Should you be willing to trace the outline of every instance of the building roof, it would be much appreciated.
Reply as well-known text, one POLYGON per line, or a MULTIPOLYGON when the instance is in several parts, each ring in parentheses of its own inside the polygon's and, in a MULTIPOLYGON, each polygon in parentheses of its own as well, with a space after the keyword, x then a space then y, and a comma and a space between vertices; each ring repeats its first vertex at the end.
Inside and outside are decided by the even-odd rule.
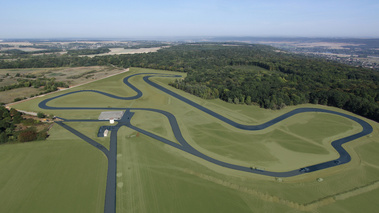
POLYGON ((124 113, 124 111, 104 111, 106 112, 101 112, 101 114, 99 116, 98 120, 120 120, 122 117, 124 113))

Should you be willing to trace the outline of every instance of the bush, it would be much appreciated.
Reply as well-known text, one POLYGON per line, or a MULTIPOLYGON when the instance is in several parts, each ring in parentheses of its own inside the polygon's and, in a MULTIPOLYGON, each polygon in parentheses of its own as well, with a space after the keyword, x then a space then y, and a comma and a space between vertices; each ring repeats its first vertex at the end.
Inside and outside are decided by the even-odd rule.
POLYGON ((8 142, 8 138, 5 132, 1 132, 0 135, 0 144, 8 142))
POLYGON ((42 131, 38 133, 37 136, 37 140, 45 140, 47 137, 48 136, 46 131, 42 131))
POLYGON ((29 126, 33 125, 35 121, 33 120, 35 119, 29 119, 31 118, 20 121, 26 126, 29 126))
POLYGON ((38 118, 45 118, 45 114, 41 113, 43 112, 38 112, 37 115, 38 118))
POLYGON ((35 130, 31 129, 27 130, 26 130, 20 133, 18 138, 20 142, 24 142, 33 141, 37 139, 37 132, 35 130))

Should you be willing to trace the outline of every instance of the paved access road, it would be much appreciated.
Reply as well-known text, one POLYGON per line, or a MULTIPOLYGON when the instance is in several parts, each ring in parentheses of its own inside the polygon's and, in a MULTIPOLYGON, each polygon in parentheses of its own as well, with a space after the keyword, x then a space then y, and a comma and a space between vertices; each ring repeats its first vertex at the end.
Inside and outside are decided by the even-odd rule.
POLYGON ((311 172, 336 166, 350 162, 351 158, 349 154, 341 145, 369 134, 373 131, 373 128, 366 122, 356 117, 342 113, 318 108, 299 108, 282 115, 268 122, 258 125, 245 125, 237 123, 217 113, 194 102, 170 90, 150 80, 151 77, 183 77, 179 75, 169 75, 154 73, 139 73, 124 78, 124 83, 129 87, 136 92, 136 95, 129 97, 122 97, 95 90, 87 90, 75 91, 56 96, 45 100, 39 103, 39 107, 43 109, 56 110, 125 110, 124 116, 118 122, 111 131, 111 142, 109 150, 76 130, 64 124, 66 122, 98 122, 98 120, 71 120, 63 119, 63 121, 57 123, 98 149, 103 152, 108 159, 108 170, 106 194, 105 205, 105 212, 115 212, 116 180, 116 176, 117 136, 117 131, 122 126, 126 126, 164 143, 218 165, 228 168, 241 171, 276 177, 289 177, 311 172), (296 114, 310 112, 318 112, 334 114, 350 119, 361 125, 363 130, 358 133, 332 142, 333 148, 339 153, 340 157, 334 160, 321 163, 302 168, 284 172, 265 171, 228 163, 215 159, 204 154, 195 149, 186 141, 182 135, 175 116, 169 112, 161 110, 149 108, 109 108, 81 107, 65 107, 47 106, 48 102, 61 97, 80 92, 95 92, 115 99, 128 100, 133 100, 142 97, 143 93, 137 88, 129 82, 129 79, 138 75, 144 75, 143 79, 146 83, 167 94, 182 101, 219 120, 237 128, 250 131, 262 130, 284 120, 296 114), (132 125, 130 121, 134 113, 133 111, 150 111, 160 113, 167 117, 170 123, 173 133, 180 144, 171 141, 132 125))

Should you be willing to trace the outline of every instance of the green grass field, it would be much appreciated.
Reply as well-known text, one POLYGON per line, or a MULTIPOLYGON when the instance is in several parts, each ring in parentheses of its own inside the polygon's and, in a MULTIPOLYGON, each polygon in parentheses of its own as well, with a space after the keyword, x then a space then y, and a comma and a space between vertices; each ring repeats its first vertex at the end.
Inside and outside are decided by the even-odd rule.
MULTIPOLYGON (((377 154, 379 150, 379 124, 361 117, 374 127, 373 134, 344 145, 352 157, 352 162, 340 166, 289 178, 283 178, 281 183, 274 178, 236 171, 218 166, 157 141, 123 126, 118 132, 117 177, 117 191, 116 204, 117 212, 310 212, 351 212, 351 206, 364 201, 362 211, 369 212, 377 207, 377 202, 373 202, 379 195, 379 188, 375 182, 379 180, 379 158, 377 154), (323 178, 323 182, 317 182, 316 178, 323 178)), ((78 93, 48 102, 52 106, 133 107, 162 109, 175 115, 184 138, 195 148, 204 153, 219 160, 246 166, 255 166, 273 171, 284 171, 339 158, 338 155, 330 145, 331 141, 359 132, 361 126, 343 117, 322 113, 305 113, 291 117, 267 129, 257 132, 250 132, 237 129, 219 121, 208 115, 148 85, 142 79, 142 75, 131 78, 131 83, 139 88, 144 94, 141 99, 128 101, 114 100, 95 93, 78 93)), ((24 212, 28 207, 30 212, 103 212, 107 160, 102 153, 55 124, 47 141, 41 142, 0 146, 0 167, 5 175, 0 176, 0 212, 24 212), (54 206, 61 209, 55 211, 54 206)), ((96 119, 101 111, 97 110, 43 110, 38 108, 38 103, 45 98, 76 90, 94 89, 121 96, 131 96, 136 93, 123 85, 122 80, 125 76, 139 72, 174 73, 155 70, 132 68, 129 72, 71 89, 15 105, 14 108, 36 112, 40 111, 69 119, 96 119)), ((340 109, 322 106, 309 105, 291 106, 279 111, 266 110, 253 106, 231 104, 218 100, 204 100, 173 88, 166 84, 174 78, 150 78, 162 85, 204 106, 237 122, 248 124, 260 124, 299 107, 318 107, 351 114, 340 109)), ((176 142, 166 117, 157 113, 134 110, 135 114, 131 124, 176 142)), ((67 123, 67 124, 109 148, 109 138, 96 138, 98 127, 109 123, 84 123, 67 123)))
POLYGON ((64 213, 71 212, 103 212, 107 165, 106 158, 103 156, 94 148, 57 125, 50 130, 51 135, 47 141, 33 142, 0 146, 0 166, 1 170, 0 181, 0 212, 60 212, 64 213))

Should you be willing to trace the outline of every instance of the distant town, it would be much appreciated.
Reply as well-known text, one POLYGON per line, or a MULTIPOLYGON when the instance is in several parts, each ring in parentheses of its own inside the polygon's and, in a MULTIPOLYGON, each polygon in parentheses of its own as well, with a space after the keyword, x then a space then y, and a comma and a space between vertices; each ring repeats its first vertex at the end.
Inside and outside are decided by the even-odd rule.
MULTIPOLYGON (((359 66, 372 69, 379 70, 379 49, 378 44, 374 44, 374 47, 365 40, 355 40, 348 42, 344 42, 344 40, 340 40, 336 39, 335 41, 327 41, 293 42, 261 42, 290 52, 316 57, 327 58, 325 59, 336 61, 353 66, 359 67, 359 66)), ((374 41, 379 44, 379 39, 373 39, 370 41, 374 41)))

